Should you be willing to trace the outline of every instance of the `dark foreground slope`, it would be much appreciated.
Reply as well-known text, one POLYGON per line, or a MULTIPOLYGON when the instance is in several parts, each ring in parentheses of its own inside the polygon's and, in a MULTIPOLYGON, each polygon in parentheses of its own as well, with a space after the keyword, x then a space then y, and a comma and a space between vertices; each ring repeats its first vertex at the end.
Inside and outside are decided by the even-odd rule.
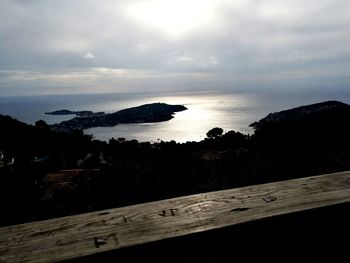
POLYGON ((254 135, 250 136, 232 131, 198 142, 190 142, 182 144, 174 142, 162 142, 154 144, 131 141, 110 140, 109 143, 95 141, 79 132, 69 134, 52 132, 42 121, 35 126, 26 125, 8 117, 0 116, 0 150, 8 161, 14 157, 14 163, 1 166, 0 203, 0 225, 4 225, 90 211, 94 210, 121 206, 202 192, 217 190, 339 171, 350 170, 350 110, 348 105, 337 102, 326 102, 273 114, 254 124, 256 130, 254 135))

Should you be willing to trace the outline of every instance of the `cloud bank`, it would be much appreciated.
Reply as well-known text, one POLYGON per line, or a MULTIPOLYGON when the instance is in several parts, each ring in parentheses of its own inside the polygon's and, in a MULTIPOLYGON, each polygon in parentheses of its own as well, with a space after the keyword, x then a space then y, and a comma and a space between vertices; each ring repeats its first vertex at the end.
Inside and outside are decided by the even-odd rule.
POLYGON ((348 13, 350 6, 349 0, 287 0, 283 1, 271 0, 140 0, 99 1, 95 0, 78 1, 62 0, 1 0, 0 8, 0 95, 100 92, 117 92, 159 90, 224 89, 264 88, 268 87, 282 89, 327 87, 346 88, 350 83, 350 17, 348 13))

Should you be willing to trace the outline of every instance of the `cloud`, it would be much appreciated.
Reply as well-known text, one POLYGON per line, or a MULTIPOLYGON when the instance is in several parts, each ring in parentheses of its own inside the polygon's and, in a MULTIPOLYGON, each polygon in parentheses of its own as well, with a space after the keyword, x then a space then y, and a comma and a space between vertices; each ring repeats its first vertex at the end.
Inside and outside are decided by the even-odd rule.
POLYGON ((85 54, 84 57, 84 58, 88 60, 93 59, 96 57, 91 53, 89 52, 85 54))
POLYGON ((193 62, 194 59, 190 57, 186 56, 182 56, 178 57, 177 61, 180 62, 186 63, 190 63, 193 62))
POLYGON ((129 4, 127 8, 127 14, 149 27, 162 31, 173 37, 178 37, 192 30, 197 27, 205 25, 207 26, 214 22, 213 20, 215 7, 220 0, 212 1, 214 0, 179 0, 175 1, 169 0, 146 0, 129 4))
POLYGON ((145 89, 151 92, 156 92, 173 90, 183 91, 203 89, 210 89, 209 83, 220 84, 221 75, 214 73, 209 74, 199 72, 190 73, 186 72, 178 73, 160 73, 156 71, 116 68, 102 68, 98 67, 84 70, 76 70, 57 72, 59 71, 36 71, 14 70, 0 70, 0 84, 2 96, 11 96, 17 94, 16 90, 21 90, 22 95, 64 94, 73 94, 80 93, 83 86, 85 93, 103 93, 126 92, 138 92, 145 89))
POLYGON ((214 84, 218 79, 227 84, 226 88, 241 86, 262 86, 261 79, 272 81, 276 79, 281 87, 288 86, 291 82, 291 78, 299 79, 300 85, 308 86, 311 78, 316 84, 323 85, 325 78, 343 78, 344 87, 349 85, 343 77, 350 71, 349 29, 350 25, 350 2, 346 0, 284 0, 189 0, 185 1, 159 0, 105 0, 102 5, 98 0, 87 0, 82 3, 68 0, 46 0, 26 1, 2 0, 0 6, 0 96, 6 86, 15 88, 33 83, 57 87, 54 92, 60 92, 59 86, 73 84, 78 92, 84 92, 87 83, 82 76, 99 87, 103 85, 111 86, 114 80, 116 90, 135 87, 141 91, 163 84, 174 89, 183 88, 185 78, 189 80, 187 88, 201 87, 201 78, 214 88, 221 85, 214 84), (150 7, 143 11, 136 8, 140 4, 150 7), (129 13, 135 7, 141 14, 129 13), (145 17, 157 23, 144 22, 145 17), (28 72, 42 72, 44 75, 33 73, 28 72), (108 79, 109 83, 105 83, 102 79, 108 79), (181 25, 185 21, 189 26, 181 25), (84 75, 77 72, 89 72, 84 75), (118 73, 121 69, 124 73, 118 73))
POLYGON ((219 63, 218 58, 216 56, 212 56, 209 58, 210 64, 211 64, 215 65, 219 63))

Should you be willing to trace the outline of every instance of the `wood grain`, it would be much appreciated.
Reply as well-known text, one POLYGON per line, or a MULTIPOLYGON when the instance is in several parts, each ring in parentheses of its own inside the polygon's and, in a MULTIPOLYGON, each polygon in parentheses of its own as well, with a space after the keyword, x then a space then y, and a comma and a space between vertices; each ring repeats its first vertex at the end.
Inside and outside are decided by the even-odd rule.
POLYGON ((273 216, 343 203, 350 202, 350 172, 337 173, 284 181, 214 192, 200 194, 119 208, 48 220, 0 228, 0 262, 52 262, 75 258, 134 245, 223 227, 273 216))

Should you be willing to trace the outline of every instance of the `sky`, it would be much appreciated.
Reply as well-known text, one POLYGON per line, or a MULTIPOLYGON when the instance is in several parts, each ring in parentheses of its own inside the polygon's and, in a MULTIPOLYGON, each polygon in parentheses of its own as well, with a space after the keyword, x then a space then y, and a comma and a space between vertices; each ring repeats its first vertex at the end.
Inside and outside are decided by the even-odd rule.
POLYGON ((344 0, 139 0, 83 0, 0 0, 0 96, 81 93, 144 92, 228 89, 233 90, 256 89, 344 89, 350 88, 350 0, 344 0))

